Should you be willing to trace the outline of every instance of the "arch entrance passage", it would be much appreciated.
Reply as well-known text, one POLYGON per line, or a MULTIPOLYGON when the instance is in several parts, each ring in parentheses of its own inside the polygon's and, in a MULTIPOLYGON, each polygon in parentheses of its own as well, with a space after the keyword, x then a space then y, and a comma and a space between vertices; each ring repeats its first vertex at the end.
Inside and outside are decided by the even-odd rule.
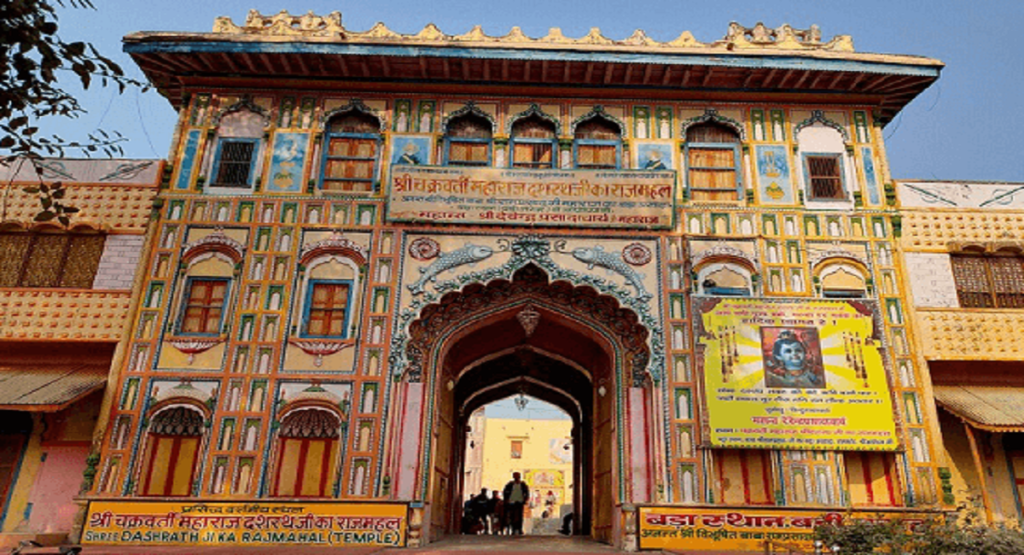
MULTIPOLYGON (((420 319, 410 324, 407 350, 411 367, 422 371, 423 412, 416 497, 426 501, 424 531, 428 542, 458 531, 464 493, 462 484, 467 422, 473 411, 493 401, 522 393, 556 405, 573 419, 572 446, 573 452, 575 532, 611 544, 618 535, 616 509, 624 500, 637 500, 629 488, 649 489, 650 477, 624 472, 624 452, 631 443, 625 433, 626 404, 638 398, 628 392, 643 379, 650 353, 647 343, 648 332, 631 309, 622 307, 616 298, 563 281, 550 282, 546 273, 535 265, 526 265, 509 279, 470 285, 421 310, 420 319)), ((640 406, 630 410, 631 419, 642 418, 651 411, 640 395, 640 406)))

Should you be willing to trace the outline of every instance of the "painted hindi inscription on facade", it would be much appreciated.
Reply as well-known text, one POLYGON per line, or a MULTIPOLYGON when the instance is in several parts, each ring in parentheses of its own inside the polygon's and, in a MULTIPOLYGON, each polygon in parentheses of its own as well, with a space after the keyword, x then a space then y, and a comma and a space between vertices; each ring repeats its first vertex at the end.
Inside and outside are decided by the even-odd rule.
POLYGON ((675 172, 663 170, 530 170, 517 169, 440 167, 403 165, 393 167, 389 193, 388 216, 389 221, 445 223, 620 228, 667 229, 672 227, 675 172))
POLYGON ((869 521, 878 522, 898 520, 910 530, 932 517, 928 513, 899 511, 881 512, 826 512, 810 509, 705 509, 678 507, 639 507, 639 549, 689 550, 707 550, 714 553, 724 549, 761 552, 767 543, 774 543, 778 546, 791 546, 812 552, 815 527, 823 525, 841 526, 852 521, 869 521))
POLYGON ((700 341, 703 348, 703 368, 710 443, 717 447, 824 450, 895 450, 898 446, 891 396, 874 324, 875 305, 868 301, 817 301, 800 303, 768 302, 761 300, 710 297, 698 300, 700 341))
POLYGON ((82 538, 82 544, 113 544, 143 546, 176 545, 221 545, 244 546, 280 545, 405 547, 407 523, 407 505, 397 503, 251 502, 183 502, 91 501, 82 538))

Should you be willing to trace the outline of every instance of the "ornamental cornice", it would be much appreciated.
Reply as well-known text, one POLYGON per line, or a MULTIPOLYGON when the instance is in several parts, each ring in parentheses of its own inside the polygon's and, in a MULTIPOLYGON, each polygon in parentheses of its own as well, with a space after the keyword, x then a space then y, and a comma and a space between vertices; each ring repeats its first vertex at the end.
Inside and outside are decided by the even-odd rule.
POLYGON ((752 27, 746 27, 735 22, 731 22, 723 39, 707 43, 696 40, 691 32, 685 31, 673 40, 663 42, 653 39, 642 30, 636 30, 629 37, 619 40, 607 38, 598 28, 591 28, 587 34, 578 38, 566 37, 560 28, 551 28, 545 36, 537 38, 528 37, 518 25, 502 36, 487 35, 479 24, 464 34, 446 34, 431 22, 415 34, 396 33, 381 22, 366 31, 358 32, 346 29, 342 22, 342 15, 338 10, 322 16, 310 12, 300 15, 293 15, 283 10, 271 16, 251 9, 242 25, 235 24, 230 17, 222 16, 215 19, 212 33, 230 35, 253 35, 271 37, 320 37, 349 42, 374 42, 462 44, 547 46, 595 46, 650 50, 689 49, 803 51, 854 52, 853 39, 847 35, 837 35, 827 42, 823 42, 820 29, 816 24, 807 29, 795 29, 787 23, 775 28, 770 28, 759 22, 752 27))
POLYGON ((869 266, 863 257, 846 250, 840 249, 830 249, 823 251, 813 251, 808 257, 808 261, 809 265, 812 269, 817 267, 821 263, 831 259, 843 258, 857 262, 865 267, 869 266))
POLYGON ((369 252, 365 247, 345 237, 339 233, 335 233, 322 240, 305 245, 302 249, 299 263, 306 264, 321 254, 334 253, 340 253, 351 258, 360 266, 364 266, 369 258, 369 252))
POLYGON ((758 266, 758 261, 756 257, 735 247, 727 245, 717 245, 692 254, 692 262, 693 266, 697 266, 707 261, 717 258, 738 258, 747 262, 756 270, 758 266))
POLYGON ((187 260, 204 253, 212 251, 220 252, 231 258, 234 263, 239 263, 242 259, 245 248, 243 244, 225 235, 222 229, 219 228, 212 233, 184 246, 183 251, 182 259, 187 260))

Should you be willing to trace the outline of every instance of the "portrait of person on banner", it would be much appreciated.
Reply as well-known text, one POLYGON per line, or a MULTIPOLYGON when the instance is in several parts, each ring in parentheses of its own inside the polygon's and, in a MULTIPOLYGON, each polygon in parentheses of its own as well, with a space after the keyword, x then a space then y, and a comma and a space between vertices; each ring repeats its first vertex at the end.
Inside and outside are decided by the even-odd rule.
POLYGON ((418 136, 395 136, 392 140, 392 154, 391 161, 393 165, 424 165, 429 164, 429 138, 418 136))
POLYGON ((786 388, 817 389, 826 387, 825 375, 822 360, 818 330, 814 328, 788 327, 761 327, 761 341, 765 372, 765 384, 767 388, 786 388))

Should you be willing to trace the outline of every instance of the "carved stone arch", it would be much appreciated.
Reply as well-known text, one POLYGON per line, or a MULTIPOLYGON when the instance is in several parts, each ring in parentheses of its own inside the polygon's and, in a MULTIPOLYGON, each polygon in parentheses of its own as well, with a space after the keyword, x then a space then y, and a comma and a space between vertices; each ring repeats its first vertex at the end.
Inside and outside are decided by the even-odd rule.
POLYGON ((511 136, 513 126, 517 121, 534 116, 553 124, 556 138, 561 136, 561 123, 559 119, 544 112, 538 104, 534 103, 526 110, 517 114, 510 116, 506 123, 505 134, 511 136))
POLYGON ((271 119, 269 111, 256 104, 252 101, 251 97, 246 96, 238 101, 217 112, 212 119, 213 127, 219 127, 222 119, 226 116, 239 111, 246 110, 251 112, 259 116, 263 119, 263 127, 266 128, 270 123, 271 119))
POLYGON ((358 112, 376 118, 378 122, 379 132, 385 131, 385 124, 384 117, 376 110, 366 105, 359 99, 352 99, 350 102, 340 107, 333 109, 322 114, 319 122, 321 129, 326 129, 330 120, 339 115, 349 112, 358 112))
POLYGON ((210 409, 204 404, 188 397, 172 397, 156 403, 150 410, 148 418, 149 424, 147 433, 161 433, 167 435, 182 435, 201 436, 210 420, 210 409), (168 433, 176 430, 163 429, 169 426, 188 427, 177 430, 177 433, 168 433))
POLYGON ((795 139, 804 128, 817 124, 820 124, 839 132, 843 140, 844 144, 848 145, 852 144, 849 134, 845 128, 840 124, 827 118, 822 110, 813 110, 810 118, 804 120, 795 126, 793 133, 795 139))
POLYGON ((829 266, 840 264, 849 264, 861 272, 864 279, 868 279, 870 274, 867 261, 853 253, 840 250, 829 250, 810 257, 808 261, 812 271, 812 275, 818 276, 829 266))
POLYGON ((360 268, 365 268, 369 255, 365 247, 350 240, 339 233, 335 233, 327 238, 307 245, 303 248, 299 261, 300 266, 307 268, 313 261, 329 255, 337 255, 350 259, 360 268))
POLYGON ((825 257, 810 265, 816 289, 819 294, 827 296, 827 292, 841 292, 847 295, 854 293, 858 296, 868 296, 871 291, 871 280, 868 266, 864 261, 848 253, 837 253, 837 254, 825 257))
POLYGON ((448 114, 442 121, 441 128, 443 134, 448 135, 448 127, 452 121, 467 115, 472 115, 480 117, 486 120, 491 126, 492 135, 495 132, 498 126, 494 117, 477 106, 473 101, 469 101, 463 107, 448 114))
POLYGON ((623 121, 606 112, 602 105, 595 105, 593 109, 574 120, 570 127, 570 133, 575 137, 576 130, 579 125, 587 121, 594 119, 604 119, 618 126, 619 130, 620 139, 625 139, 626 126, 623 121))
POLYGON ((727 245, 718 245, 693 254, 691 257, 692 268, 696 270, 709 264, 727 262, 739 265, 750 271, 752 275, 758 273, 758 261, 756 257, 740 249, 727 245))
POLYGON ((460 290, 446 294, 439 301, 426 306, 420 312, 419 317, 409 325, 405 353, 407 364, 405 371, 408 381, 420 381, 429 365, 429 359, 438 339, 461 327, 468 321, 484 315, 490 311, 518 303, 531 302, 573 315, 581 324, 600 331, 620 349, 623 376, 634 383, 645 381, 652 354, 647 342, 651 332, 642 324, 638 315, 631 308, 622 306, 616 297, 601 293, 588 285, 575 285, 567 281, 550 281, 548 273, 533 263, 528 263, 514 272, 511 279, 495 279, 486 283, 472 283, 460 290))
POLYGON ((343 419, 339 410, 335 407, 330 407, 317 403, 295 403, 293 407, 291 403, 282 413, 279 419, 281 424, 277 431, 277 437, 282 438, 295 438, 336 439, 340 438, 343 419))
POLYGON ((707 108, 704 114, 687 119, 681 122, 680 132, 682 137, 685 139, 688 129, 695 125, 707 123, 715 123, 726 127, 736 133, 742 143, 746 140, 746 134, 743 125, 739 122, 726 116, 722 115, 714 108, 707 108))
POLYGON ((242 261, 245 248, 241 243, 229 237, 220 230, 184 246, 181 261, 191 267, 201 256, 211 254, 226 257, 231 264, 236 265, 242 261))

